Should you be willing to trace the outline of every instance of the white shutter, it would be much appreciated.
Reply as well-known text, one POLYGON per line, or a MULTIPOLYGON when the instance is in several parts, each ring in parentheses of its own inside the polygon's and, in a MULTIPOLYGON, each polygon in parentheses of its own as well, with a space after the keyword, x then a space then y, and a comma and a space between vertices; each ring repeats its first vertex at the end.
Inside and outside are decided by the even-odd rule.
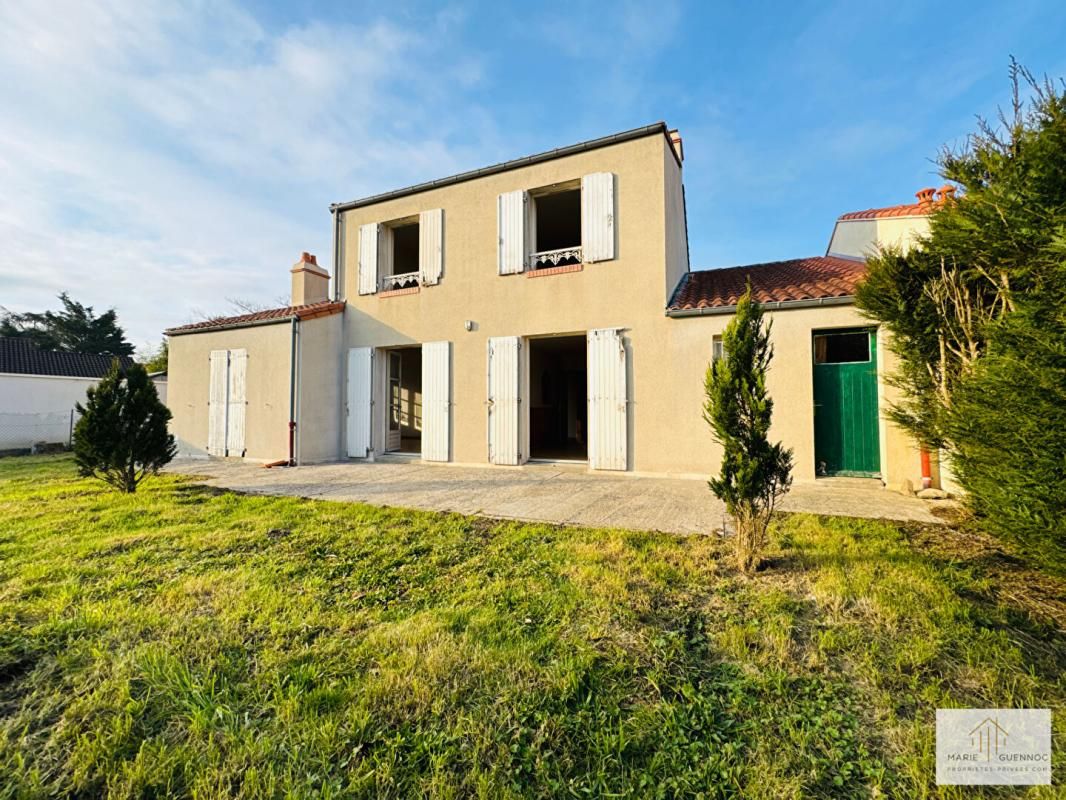
POLYGON ((243 457, 245 452, 246 386, 247 350, 229 350, 228 407, 226 426, 226 455, 243 457))
POLYGON ((523 273, 526 259, 526 215, 527 193, 522 189, 498 195, 498 263, 499 275, 523 273))
POLYGON ((588 447, 590 467, 594 469, 623 470, 627 469, 627 360, 621 329, 600 329, 588 331, 587 337, 588 403, 588 447))
POLYGON ((362 295, 373 294, 377 292, 378 273, 379 226, 376 222, 359 226, 358 272, 358 293, 362 295))
POLYGON ((435 285, 440 281, 443 267, 443 209, 432 209, 420 213, 419 224, 419 255, 421 278, 423 285, 435 285))
POLYGON ((210 367, 209 388, 208 431, 207 451, 210 455, 221 456, 225 455, 226 436, 227 396, 228 389, 227 368, 228 350, 215 350, 210 353, 209 363, 210 367))
POLYGON ((488 339, 488 443, 489 461, 494 464, 515 465, 519 464, 519 405, 520 391, 519 348, 519 337, 499 337, 488 339))
POLYGON ((421 443, 422 459, 428 461, 448 461, 450 446, 450 412, 451 380, 450 341, 441 341, 422 344, 422 434, 421 443))
POLYGON ((348 457, 363 458, 367 457, 371 446, 372 400, 372 348, 349 348, 348 355, 347 398, 347 453, 348 457))
POLYGON ((582 177, 582 253, 584 262, 596 262, 615 258, 615 207, 614 190, 615 176, 611 173, 592 173, 582 177))

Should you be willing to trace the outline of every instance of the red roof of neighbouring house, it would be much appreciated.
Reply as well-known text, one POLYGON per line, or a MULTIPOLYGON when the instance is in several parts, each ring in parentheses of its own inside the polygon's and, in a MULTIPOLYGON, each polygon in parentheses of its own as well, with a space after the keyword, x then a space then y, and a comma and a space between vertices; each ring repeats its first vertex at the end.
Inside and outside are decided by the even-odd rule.
POLYGON ((750 280, 754 299, 759 303, 783 302, 851 297, 866 271, 866 262, 830 256, 820 256, 734 267, 690 272, 683 276, 674 292, 668 307, 668 311, 708 308, 728 308, 736 305, 750 280))
POLYGON ((926 215, 933 211, 930 206, 919 203, 914 203, 845 213, 838 218, 840 221, 859 220, 864 220, 884 218, 926 215))
POLYGON ((204 332, 227 328, 278 323, 294 319, 306 320, 326 316, 342 312, 345 306, 344 302, 323 301, 316 303, 272 309, 228 317, 221 317, 171 328, 164 332, 168 335, 177 335, 204 332))
POLYGON ((946 201, 955 197, 956 187, 946 184, 939 189, 925 188, 915 193, 918 202, 844 213, 839 217, 838 221, 868 220, 885 218, 915 216, 926 216, 931 214, 946 201))

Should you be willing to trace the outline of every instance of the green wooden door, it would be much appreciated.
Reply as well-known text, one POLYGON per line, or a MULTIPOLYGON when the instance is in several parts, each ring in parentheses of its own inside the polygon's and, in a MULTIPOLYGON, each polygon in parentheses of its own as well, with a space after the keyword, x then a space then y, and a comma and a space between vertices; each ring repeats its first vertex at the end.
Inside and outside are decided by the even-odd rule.
POLYGON ((866 329, 814 332, 814 391, 816 471, 818 475, 875 476, 880 475, 880 463, 878 423, 876 338, 874 331, 866 329))

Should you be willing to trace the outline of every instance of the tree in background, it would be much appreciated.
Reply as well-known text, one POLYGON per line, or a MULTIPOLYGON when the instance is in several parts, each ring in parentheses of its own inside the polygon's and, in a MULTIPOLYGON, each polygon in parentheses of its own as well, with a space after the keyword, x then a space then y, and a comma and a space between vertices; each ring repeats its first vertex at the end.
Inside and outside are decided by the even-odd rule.
POLYGON ((774 352, 770 340, 771 324, 763 325, 763 311, 752 301, 750 284, 723 335, 723 357, 711 363, 706 373, 703 415, 712 430, 713 437, 723 448, 721 473, 709 481, 710 488, 725 504, 734 521, 736 558, 739 569, 750 574, 759 566, 768 538, 768 528, 776 503, 791 486, 792 451, 767 440, 774 405, 766 390, 766 373, 774 352))
POLYGON ((1001 114, 998 127, 982 121, 962 152, 942 151, 939 161, 943 177, 962 186, 962 196, 943 203, 930 219, 930 232, 909 252, 887 249, 868 261, 868 277, 857 293, 857 306, 887 327, 900 366, 893 379, 904 399, 891 411, 894 418, 926 445, 945 448, 973 506, 988 527, 1046 562, 1066 566, 1066 414, 1063 304, 1066 297, 1066 97, 1051 81, 1036 81, 1028 71, 1012 61, 1012 113, 1001 114))
POLYGON ((123 492, 132 493, 146 476, 156 473, 176 455, 175 441, 166 428, 172 414, 159 399, 156 389, 143 366, 134 363, 123 373, 116 358, 109 372, 96 387, 88 388, 86 405, 77 404, 76 409, 82 415, 75 426, 73 447, 76 464, 82 476, 98 478, 123 492))
POLYGON ((160 372, 166 372, 168 368, 168 360, 169 348, 167 340, 164 339, 158 349, 152 350, 150 348, 143 358, 139 359, 149 374, 160 372))
POLYGON ((131 356, 135 349, 125 338, 124 330, 118 325, 115 309, 110 309, 96 317, 93 309, 70 299, 66 292, 58 295, 63 307, 61 311, 53 312, 15 314, 6 311, 0 320, 0 336, 28 338, 40 349, 97 354, 131 356))

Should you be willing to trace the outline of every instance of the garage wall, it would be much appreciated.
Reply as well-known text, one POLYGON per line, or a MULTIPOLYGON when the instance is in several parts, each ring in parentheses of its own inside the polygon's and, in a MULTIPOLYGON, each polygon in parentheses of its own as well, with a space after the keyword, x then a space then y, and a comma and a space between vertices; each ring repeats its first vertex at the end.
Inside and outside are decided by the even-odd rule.
POLYGON ((299 354, 300 390, 297 418, 297 458, 299 463, 311 463, 336 460, 342 456, 342 425, 345 408, 344 390, 346 350, 342 347, 343 319, 341 313, 300 322, 299 354))
POLYGON ((246 458, 271 462, 288 456, 288 434, 291 334, 290 321, 277 324, 171 336, 168 366, 168 405, 173 415, 171 428, 182 456, 207 456, 209 386, 210 382, 209 359, 212 350, 245 349, 248 355, 246 379, 246 458))

